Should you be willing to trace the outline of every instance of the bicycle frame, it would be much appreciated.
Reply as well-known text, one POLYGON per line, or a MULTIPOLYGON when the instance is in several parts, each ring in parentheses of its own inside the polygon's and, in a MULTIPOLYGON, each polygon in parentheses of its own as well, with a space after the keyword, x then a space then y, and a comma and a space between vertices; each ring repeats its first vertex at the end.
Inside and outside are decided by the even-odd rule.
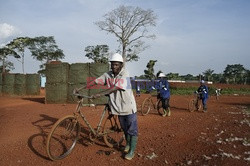
POLYGON ((102 113, 100 120, 97 126, 97 129, 95 130, 88 121, 84 115, 81 111, 81 109, 83 106, 83 97, 80 101, 79 99, 76 109, 76 112, 74 113, 74 117, 75 115, 78 121, 79 115, 80 115, 82 119, 90 130, 94 136, 98 136, 96 137, 103 135, 103 133, 100 133, 101 125, 107 110, 108 106, 106 104, 105 106, 102 113))
POLYGON ((201 106, 200 103, 200 93, 196 92, 195 92, 192 99, 191 98, 188 104, 188 108, 190 112, 192 112, 197 109, 197 111, 199 111, 201 106))
POLYGON ((141 107, 141 111, 142 115, 147 115, 150 111, 151 110, 150 106, 147 106, 147 102, 149 105, 152 105, 154 110, 158 110, 156 111, 161 115, 163 114, 162 110, 159 109, 162 108, 159 104, 160 100, 161 101, 158 97, 155 103, 153 100, 153 97, 155 97, 154 95, 150 94, 150 96, 144 99, 144 100, 141 107), (144 109, 145 107, 146 109, 146 110, 144 109))

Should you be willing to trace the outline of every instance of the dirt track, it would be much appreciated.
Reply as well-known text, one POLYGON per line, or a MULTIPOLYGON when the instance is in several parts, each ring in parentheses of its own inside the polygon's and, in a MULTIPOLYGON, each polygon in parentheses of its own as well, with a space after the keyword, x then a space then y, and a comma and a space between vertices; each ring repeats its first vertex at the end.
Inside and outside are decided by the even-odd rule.
MULTIPOLYGON (((172 113, 171 117, 161 117, 154 111, 146 116, 142 116, 138 111, 139 135, 139 140, 136 153, 136 157, 131 161, 124 160, 120 151, 107 148, 102 141, 98 141, 94 144, 88 142, 85 137, 81 138, 78 144, 70 156, 60 161, 53 162, 48 159, 45 148, 46 137, 52 125, 59 118, 72 112, 75 108, 75 104, 44 104, 44 99, 41 95, 40 97, 13 98, 9 97, 0 97, 0 165, 123 165, 190 165, 250 165, 250 117, 249 113, 250 101, 250 96, 222 96, 218 102, 211 96, 208 102, 208 113, 188 112, 187 107, 188 101, 192 96, 171 96, 171 107, 172 113)), ((87 107, 85 112, 89 120, 95 124, 100 115, 102 107, 87 107)), ((139 104, 148 95, 144 95, 137 99, 139 104)))

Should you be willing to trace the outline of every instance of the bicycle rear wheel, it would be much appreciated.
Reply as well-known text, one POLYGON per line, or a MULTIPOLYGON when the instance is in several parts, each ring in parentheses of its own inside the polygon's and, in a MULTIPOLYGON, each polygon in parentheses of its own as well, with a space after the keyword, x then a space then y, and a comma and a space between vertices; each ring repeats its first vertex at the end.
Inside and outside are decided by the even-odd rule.
POLYGON ((148 114, 151 109, 152 103, 151 104, 151 99, 152 98, 149 97, 145 98, 143 102, 141 108, 141 112, 143 116, 144 114, 144 116, 148 114))
POLYGON ((191 99, 189 102, 188 108, 190 112, 192 112, 196 110, 197 111, 201 110, 201 103, 199 102, 195 99, 191 99))
POLYGON ((68 115, 58 120, 54 125, 49 135, 48 135, 46 147, 47 153, 50 159, 53 160, 59 160, 64 158, 69 155, 75 146, 79 135, 80 129, 80 125, 75 116, 71 115, 68 115))
POLYGON ((118 117, 117 115, 109 115, 107 119, 105 121, 103 131, 104 136, 103 134, 104 141, 107 146, 112 148, 115 147, 120 147, 124 139, 124 134, 122 130, 119 122, 118 117))
POLYGON ((159 115, 162 115, 160 116, 164 115, 164 110, 162 106, 161 100, 157 100, 156 107, 159 115))

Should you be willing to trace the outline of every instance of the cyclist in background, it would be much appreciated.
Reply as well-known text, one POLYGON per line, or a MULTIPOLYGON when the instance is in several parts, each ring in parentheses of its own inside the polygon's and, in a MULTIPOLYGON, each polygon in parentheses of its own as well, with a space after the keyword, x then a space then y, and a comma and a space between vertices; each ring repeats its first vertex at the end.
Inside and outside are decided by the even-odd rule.
MULTIPOLYGON (((199 99, 202 100, 203 110, 203 112, 207 112, 207 108, 208 92, 208 88, 205 84, 205 81, 203 80, 200 81, 200 86, 197 90, 197 91, 195 92, 199 94, 199 98, 197 100, 199 99)), ((195 106, 198 107, 198 106, 199 105, 195 106)), ((198 105, 198 102, 197 103, 198 105)))
POLYGON ((140 84, 137 80, 136 83, 136 97, 140 97, 140 84))
POLYGON ((171 114, 169 107, 170 93, 169 84, 167 80, 163 78, 167 76, 163 73, 160 73, 158 77, 159 77, 159 81, 157 82, 155 87, 152 87, 152 89, 157 89, 158 94, 157 98, 161 100, 162 105, 164 113, 162 116, 164 117, 166 116, 170 116, 171 114))

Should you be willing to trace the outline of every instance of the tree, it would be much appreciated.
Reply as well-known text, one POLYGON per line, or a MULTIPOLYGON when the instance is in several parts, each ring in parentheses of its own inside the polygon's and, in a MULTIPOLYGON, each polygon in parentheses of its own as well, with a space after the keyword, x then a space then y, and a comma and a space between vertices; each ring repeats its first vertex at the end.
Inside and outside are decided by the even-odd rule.
POLYGON ((180 79, 179 74, 180 73, 170 73, 172 72, 169 73, 166 75, 169 80, 179 80, 180 79))
POLYGON ((203 72, 204 77, 206 77, 208 81, 211 81, 212 75, 214 71, 215 70, 208 69, 207 70, 203 72))
POLYGON ((224 79, 223 78, 223 74, 220 73, 220 74, 213 73, 212 76, 212 81, 215 82, 219 83, 223 83, 224 79))
MULTIPOLYGON (((60 49, 59 49, 53 36, 46 37, 44 36, 39 36, 41 37, 36 37, 31 39, 30 45, 29 48, 31 52, 31 56, 36 59, 36 60, 41 61, 42 65, 40 65, 40 69, 43 69, 44 69, 45 65, 51 61, 54 60, 59 60, 64 58, 66 56, 62 53, 64 52, 60 49)), ((41 72, 43 70, 39 71, 41 72)))
POLYGON ((184 80, 195 80, 196 79, 193 75, 189 74, 181 76, 184 80))
POLYGON ((20 58, 20 56, 13 50, 12 50, 9 48, 5 46, 6 47, 0 48, 0 61, 2 61, 2 66, 0 66, 0 72, 4 73, 14 69, 14 67, 13 63, 8 61, 7 59, 8 58, 6 57, 11 55, 15 57, 16 58, 20 58))
POLYGON ((246 74, 244 84, 250 84, 250 70, 246 70, 246 74))
POLYGON ((86 55, 84 55, 90 59, 94 60, 94 62, 99 63, 108 63, 109 49, 108 45, 99 45, 95 46, 87 46, 85 49, 86 55))
POLYGON ((20 61, 22 64, 22 70, 24 74, 24 56, 25 48, 27 48, 30 44, 31 39, 28 37, 19 37, 15 39, 14 39, 8 44, 7 45, 8 48, 14 51, 19 53, 20 56, 21 54, 21 61, 20 61))
POLYGON ((104 21, 99 21, 95 23, 100 29, 109 33, 113 34, 117 38, 121 48, 120 50, 125 61, 136 61, 139 59, 138 54, 145 49, 144 42, 140 39, 145 38, 153 38, 156 36, 148 34, 148 27, 156 26, 156 20, 157 18, 153 11, 149 9, 148 10, 144 10, 138 7, 126 6, 123 5, 104 15, 104 21))
POLYGON ((226 83, 240 83, 244 82, 244 77, 246 76, 247 72, 247 70, 242 66, 244 65, 239 64, 236 64, 232 65, 227 65, 227 66, 224 71, 224 75, 223 73, 225 80, 226 78, 226 83))
POLYGON ((154 74, 154 66, 157 61, 158 60, 150 60, 147 65, 146 68, 147 66, 148 70, 144 70, 145 76, 146 78, 151 79, 155 79, 156 77, 154 74))

